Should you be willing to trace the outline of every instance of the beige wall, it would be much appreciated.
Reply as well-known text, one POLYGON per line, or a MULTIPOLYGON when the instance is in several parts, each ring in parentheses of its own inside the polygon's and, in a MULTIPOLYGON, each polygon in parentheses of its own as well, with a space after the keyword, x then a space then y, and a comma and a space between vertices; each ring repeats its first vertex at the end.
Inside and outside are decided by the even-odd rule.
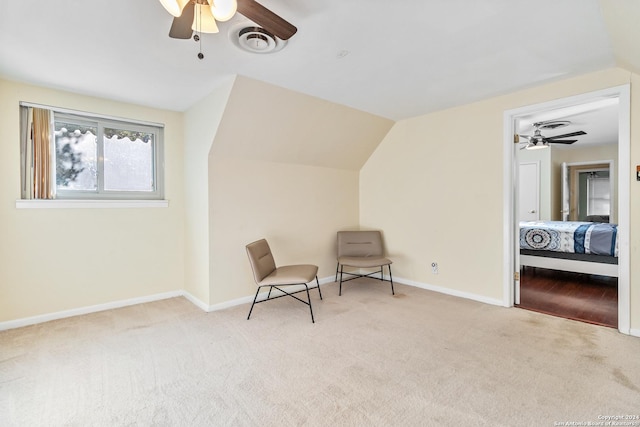
POLYGON ((469 293, 496 300, 502 299, 501 277, 502 195, 502 110, 482 104, 474 104, 398 122, 362 169, 360 176, 360 211, 361 225, 365 228, 377 228, 383 230, 388 251, 394 261, 393 268, 395 277, 469 293), (430 265, 433 261, 439 263, 439 275, 432 275, 430 265))
POLYGON ((184 160, 185 182, 184 194, 185 200, 185 274, 184 289, 206 308, 209 304, 210 298, 209 273, 210 262, 209 221, 209 169, 208 156, 229 98, 235 79, 231 78, 227 83, 221 86, 209 94, 189 109, 184 115, 184 131, 185 151, 184 160))
MULTIPOLYGON (((640 159, 640 91, 640 77, 616 68, 426 115, 396 123, 327 102, 240 77, 210 94, 184 115, 18 84, 0 80, 0 135, 4 144, 0 185, 0 321, 15 319, 185 288, 207 306, 251 295, 255 290, 243 245, 261 237, 269 238, 278 263, 311 262, 320 265, 320 277, 333 277, 335 231, 354 227, 382 229, 394 264, 394 276, 496 301, 503 299, 503 111, 632 82, 632 130, 630 162, 633 172, 640 159), (103 114, 165 123, 166 194, 171 206, 165 209, 15 209, 19 191, 18 102, 22 100, 103 114), (78 252, 64 229, 92 230, 88 245, 78 252), (67 253, 75 251, 75 269, 66 268, 67 253), (439 262, 439 275, 431 275, 430 262, 439 262)), ((640 230, 634 219, 640 217, 640 187, 633 176, 631 180, 631 328, 640 329, 640 267, 638 249, 640 230)))
POLYGON ((318 278, 332 276, 335 271, 335 232, 342 229, 358 229, 358 172, 354 171, 290 164, 284 164, 228 157, 210 159, 211 241, 211 303, 219 303, 254 294, 256 290, 244 245, 264 237, 269 243, 278 264, 314 264, 319 266, 318 278))
MULTIPOLYGON (((397 277, 499 301, 503 298, 503 198, 503 183, 506 178, 503 174, 504 145, 503 140, 503 114, 507 110, 630 83, 631 73, 618 69, 612 69, 550 84, 398 122, 361 170, 360 179, 360 217, 362 226, 383 229, 397 277), (439 275, 433 275, 429 266, 432 261, 439 262, 439 275)), ((640 232, 633 224, 640 215, 639 186, 633 181, 632 193, 631 265, 638 264, 637 246, 640 232)), ((640 328, 640 288, 639 267, 632 267, 631 280, 632 328, 640 328)), ((639 164, 640 148, 638 117, 639 89, 635 86, 632 101, 633 120, 631 165, 639 164)))
POLYGON ((212 305, 254 294, 255 286, 245 250, 245 245, 264 236, 269 242, 278 264, 311 263, 319 266, 319 278, 333 276, 335 269, 335 234, 337 230, 358 228, 359 217, 358 186, 359 170, 393 124, 390 120, 246 78, 237 77, 209 157, 210 241, 210 288, 212 305))
POLYGON ((0 322, 185 289, 203 307, 251 295, 255 289, 243 245, 260 237, 269 237, 279 263, 310 262, 320 265, 320 277, 331 276, 334 270, 334 239, 336 230, 358 227, 358 171, 392 125, 392 121, 245 78, 239 77, 216 89, 183 114, 157 110, 2 81, 1 134, 7 146, 1 159, 5 178, 0 184, 2 222, 0 304, 0 322), (26 101, 101 114, 165 123, 166 194, 171 207, 154 209, 15 209, 15 200, 19 198, 18 101, 26 101), (92 238, 79 250, 68 236, 68 229, 81 230, 92 238), (72 269, 65 263, 74 249, 72 269), (41 259, 34 269, 32 259, 41 259))
POLYGON ((182 288, 184 269, 183 262, 183 142, 181 114, 88 97, 0 80, 0 140, 2 145, 0 195, 0 322, 178 290, 182 288), (19 101, 23 101, 113 116, 164 123, 166 196, 170 203, 168 208, 102 209, 16 209, 15 202, 20 198, 19 101))

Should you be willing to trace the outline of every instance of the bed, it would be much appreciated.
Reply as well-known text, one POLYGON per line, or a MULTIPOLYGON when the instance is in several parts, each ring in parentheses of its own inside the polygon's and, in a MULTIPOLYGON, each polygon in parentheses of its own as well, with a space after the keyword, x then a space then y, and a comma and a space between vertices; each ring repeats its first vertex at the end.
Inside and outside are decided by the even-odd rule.
POLYGON ((520 265, 608 276, 618 277, 618 240, 617 225, 608 223, 564 221, 521 221, 520 226, 519 240, 520 244, 520 265))

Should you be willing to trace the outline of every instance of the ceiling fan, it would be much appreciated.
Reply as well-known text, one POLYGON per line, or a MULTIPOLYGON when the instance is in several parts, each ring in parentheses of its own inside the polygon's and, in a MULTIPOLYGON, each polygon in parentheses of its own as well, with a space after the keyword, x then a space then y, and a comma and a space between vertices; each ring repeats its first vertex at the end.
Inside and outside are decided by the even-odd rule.
POLYGON ((236 11, 257 24, 268 32, 283 40, 287 40, 297 32, 297 28, 293 25, 270 10, 253 0, 159 0, 165 8, 174 18, 169 34, 170 38, 183 39, 192 38, 193 32, 218 33, 216 21, 227 21, 235 15, 236 11))
POLYGON ((554 129, 566 126, 571 123, 568 121, 550 121, 548 122, 539 122, 533 124, 535 130, 533 135, 517 135, 519 143, 519 138, 523 138, 527 141, 521 149, 537 149, 549 147, 549 144, 574 144, 578 139, 562 139, 565 138, 569 138, 587 134, 583 131, 578 131, 554 136, 548 137, 543 136, 541 133, 543 129, 554 129))

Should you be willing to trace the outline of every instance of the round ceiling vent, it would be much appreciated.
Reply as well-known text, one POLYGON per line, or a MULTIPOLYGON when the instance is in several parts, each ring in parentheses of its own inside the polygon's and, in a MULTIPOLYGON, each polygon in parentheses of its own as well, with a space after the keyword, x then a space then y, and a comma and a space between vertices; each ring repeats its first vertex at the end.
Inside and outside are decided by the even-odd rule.
POLYGON ((234 29, 231 34, 232 41, 240 48, 249 52, 263 54, 276 52, 284 48, 287 42, 278 38, 274 35, 262 28, 255 26, 243 27, 239 29, 234 29))
POLYGON ((556 129, 562 127, 568 126, 571 122, 569 121, 565 121, 555 120, 557 121, 552 121, 540 123, 538 127, 540 129, 556 129))

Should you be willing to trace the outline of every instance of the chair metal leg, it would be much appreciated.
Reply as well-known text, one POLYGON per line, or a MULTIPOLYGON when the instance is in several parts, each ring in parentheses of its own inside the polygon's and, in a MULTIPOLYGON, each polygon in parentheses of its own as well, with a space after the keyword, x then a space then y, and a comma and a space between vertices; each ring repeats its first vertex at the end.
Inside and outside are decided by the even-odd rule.
POLYGON ((351 276, 348 279, 344 280, 344 265, 340 265, 339 272, 340 276, 339 283, 339 296, 341 296, 342 290, 342 284, 343 282, 359 278, 360 277, 369 277, 375 279, 375 275, 379 273, 380 274, 379 281, 389 281, 391 285, 392 295, 395 295, 395 292, 391 270, 391 264, 387 265, 389 272, 389 280, 384 279, 384 265, 380 266, 380 270, 375 270, 367 274, 360 274, 352 272, 347 272, 346 274, 351 276))
POLYGON ((338 273, 339 265, 341 264, 337 263, 336 270, 335 280, 333 281, 337 281, 338 279, 338 273))
POLYGON ((260 292, 260 288, 259 286, 257 290, 252 304, 248 315, 247 320, 249 320, 254 306, 256 302, 258 296, 259 290, 260 292))
POLYGON ((307 284, 305 284, 306 291, 308 299, 308 303, 310 310, 312 321, 312 323, 315 323, 314 316, 313 314, 311 301, 309 291, 307 284))
MULTIPOLYGON (((277 285, 267 285, 259 286, 254 297, 247 319, 249 320, 255 304, 283 297, 289 296, 309 306, 312 322, 315 323, 315 320, 312 308, 312 304, 310 296, 309 286, 305 283, 293 283, 286 285, 281 286, 296 285, 304 285, 306 289, 290 293, 286 291, 277 285), (262 288, 263 287, 269 286, 269 292, 267 297, 258 301, 258 297, 262 288), (307 302, 293 294, 306 291, 307 297, 307 302), (272 291, 274 288, 283 293, 281 295, 277 295, 272 298, 270 298, 272 291)), ((318 278, 316 277, 316 282, 320 299, 323 299, 318 278)))

